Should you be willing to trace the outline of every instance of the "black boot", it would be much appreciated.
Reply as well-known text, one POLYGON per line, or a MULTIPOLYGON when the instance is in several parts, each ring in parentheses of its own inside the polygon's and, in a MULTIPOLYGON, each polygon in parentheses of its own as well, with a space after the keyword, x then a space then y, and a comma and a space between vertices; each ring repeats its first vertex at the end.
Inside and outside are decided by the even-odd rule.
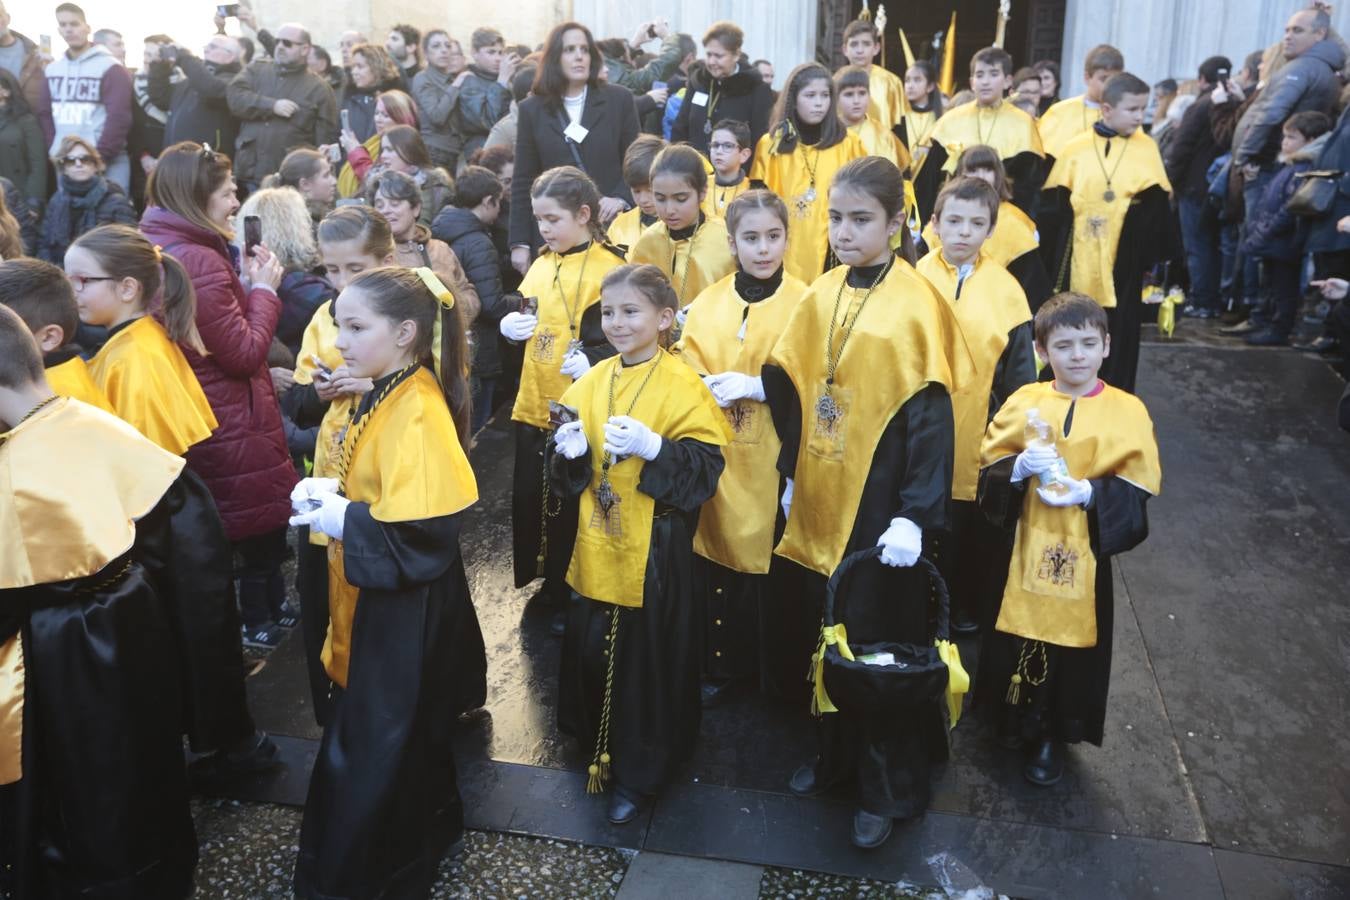
POLYGON ((1033 745, 1023 770, 1025 779, 1038 786, 1048 787, 1058 783, 1062 778, 1064 770, 1064 758, 1063 745, 1056 741, 1045 739, 1033 745))
POLYGON ((824 789, 818 781, 815 761, 799 767, 789 779, 789 787, 792 793, 801 797, 811 797, 822 793, 824 789))
POLYGON ((643 812, 646 804, 643 795, 628 790, 616 783, 612 790, 607 811, 607 818, 610 823, 616 825, 622 825, 631 822, 643 812))
POLYGON ((853 845, 863 849, 872 849, 878 847, 887 840, 891 833, 893 822, 891 816, 883 816, 874 814, 858 808, 855 812, 853 819, 851 838, 853 845))

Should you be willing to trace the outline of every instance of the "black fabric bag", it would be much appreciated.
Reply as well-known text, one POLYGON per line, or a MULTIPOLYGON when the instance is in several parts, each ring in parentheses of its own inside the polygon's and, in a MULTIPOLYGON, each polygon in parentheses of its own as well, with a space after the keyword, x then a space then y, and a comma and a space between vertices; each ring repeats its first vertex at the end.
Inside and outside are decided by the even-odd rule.
MULTIPOLYGON (((870 715, 932 702, 943 696, 948 683, 949 671, 932 642, 924 646, 907 643, 885 642, 846 645, 854 659, 847 659, 839 643, 823 638, 823 660, 818 672, 830 701, 842 712, 870 715), (861 661, 861 657, 879 653, 892 653, 896 662, 892 665, 873 665, 861 661)), ((879 565, 880 545, 853 553, 844 558, 827 583, 824 614, 824 634, 829 635, 834 631, 836 597, 845 589, 847 576, 858 565, 879 565)), ((949 593, 935 563, 921 557, 915 566, 928 574, 932 598, 937 600, 939 608, 935 640, 949 640, 949 593)))

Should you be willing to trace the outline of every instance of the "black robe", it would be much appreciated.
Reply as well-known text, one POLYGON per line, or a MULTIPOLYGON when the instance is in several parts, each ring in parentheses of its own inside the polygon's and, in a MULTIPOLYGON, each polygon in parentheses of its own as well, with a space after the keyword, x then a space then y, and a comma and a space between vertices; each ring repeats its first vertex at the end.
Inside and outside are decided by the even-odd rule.
POLYGON ((1097 562, 1095 583, 1096 647, 1071 648, 1045 644, 1048 667, 1045 683, 1038 688, 1024 683, 1019 708, 1005 702, 1010 682, 1025 639, 991 629, 997 619, 1013 534, 1022 509, 1026 481, 1014 485, 1010 480, 1016 457, 1009 457, 985 468, 981 473, 978 503, 990 522, 1008 535, 999 582, 999 603, 994 608, 982 646, 972 702, 983 718, 1003 733, 1032 741, 1048 739, 1067 743, 1088 742, 1101 746, 1109 685, 1113 634, 1113 581, 1110 557, 1139 545, 1148 535, 1146 504, 1150 494, 1118 477, 1092 479, 1093 505, 1088 511, 1091 546, 1097 562))
MULTIPOLYGON (((217 578, 219 561, 212 558, 213 533, 223 531, 212 500, 200 479, 185 468, 151 512, 137 522, 133 549, 86 578, 0 591, 0 637, 22 632, 26 666, 22 780, 0 789, 0 887, 22 898, 180 898, 190 895, 197 853, 182 746, 186 711, 189 733, 203 740, 232 734, 245 710, 237 619, 218 605, 217 578), (178 589, 206 582, 202 595, 178 589)), ((228 587, 230 560, 222 532, 214 547, 224 548, 224 573, 228 587)))
MULTIPOLYGON (((1144 273, 1167 257, 1176 241, 1168 193, 1156 184, 1141 192, 1132 200, 1120 235, 1113 273, 1117 306, 1107 309, 1112 351, 1102 366, 1100 377, 1112 386, 1134 393, 1143 313, 1142 293, 1144 273)), ((1067 290, 1071 283, 1073 235, 1073 212, 1068 188, 1056 187, 1042 192, 1038 222, 1042 252, 1056 290, 1067 290)))
MULTIPOLYGON (((1002 159, 1005 172, 1011 184, 1013 194, 1011 201, 1028 215, 1039 222, 1038 202, 1049 171, 1049 160, 1029 150, 1025 150, 1012 157, 1002 159)), ((933 167, 935 172, 941 173, 949 157, 946 147, 934 141, 923 170, 933 167)), ((939 189, 949 176, 944 173, 937 176, 939 189)))
MULTIPOLYGON (((935 164, 931 157, 934 150, 940 150, 940 145, 933 145, 930 149, 930 157, 926 160, 917 177, 912 179, 917 203, 920 227, 931 220, 937 195, 943 183, 942 163, 935 164)), ((903 119, 894 126, 894 132, 913 157, 915 149, 907 132, 908 123, 903 119)), ((941 152, 945 161, 945 150, 941 152)))
MULTIPOLYGON (((949 525, 954 431, 951 398, 943 385, 928 384, 903 404, 883 432, 876 448, 844 555, 874 546, 896 516, 910 519, 924 531, 926 545, 949 525)), ((902 819, 923 813, 929 802, 930 763, 947 758, 946 728, 942 708, 937 703, 885 717, 862 717, 841 712, 820 717, 820 756, 816 763, 816 782, 823 786, 852 785, 856 804, 870 812, 902 819)), ((878 564, 859 567, 850 578, 847 596, 838 603, 835 620, 846 623, 850 642, 865 643, 884 641, 930 644, 930 587, 926 574, 913 568, 897 569, 878 564)), ((765 644, 785 654, 777 666, 786 678, 805 676, 820 630, 827 578, 793 563, 781 586, 795 586, 779 596, 778 639, 765 644)), ((791 379, 777 366, 763 367, 765 391, 783 446, 778 467, 785 476, 793 477, 802 431, 799 399, 791 379)))
MULTIPOLYGON (((951 529, 937 538, 937 562, 949 589, 952 613, 963 612, 967 619, 981 626, 992 625, 989 616, 1001 593, 1010 544, 1004 550, 1005 536, 1001 530, 993 527, 979 510, 977 501, 953 499, 951 529), (1004 564, 1001 568, 989 562, 1001 558, 1004 564)), ((1010 331, 1007 345, 997 364, 990 392, 987 422, 991 420, 1007 399, 1020 387, 1037 380, 1033 343, 1032 322, 1024 322, 1010 331)))
POLYGON ((462 811, 450 739, 459 713, 483 705, 486 693, 486 654, 459 550, 460 513, 398 524, 375 521, 367 503, 352 502, 345 515, 343 543, 346 579, 360 590, 352 628, 352 642, 346 690, 334 686, 331 714, 318 751, 305 808, 293 888, 302 898, 402 898, 428 895, 443 854, 462 834, 462 811))
MULTIPOLYGON (((570 591, 565 582, 566 570, 571 557, 578 513, 575 496, 554 495, 551 491, 545 510, 546 450, 550 445, 551 431, 516 421, 512 500, 513 568, 516 588, 523 588, 541 575, 545 580, 541 596, 560 608, 565 604, 570 591)), ((580 327, 583 352, 593 366, 616 352, 602 333, 600 303, 594 303, 583 312, 580 327)))
MULTIPOLYGON (((691 439, 663 442, 659 455, 643 465, 637 489, 656 500, 641 608, 627 608, 570 593, 562 652, 558 709, 559 730, 577 739, 587 753, 594 748, 601 716, 612 615, 620 616, 612 691, 608 749, 615 784, 641 795, 657 794, 692 753, 701 720, 700 667, 700 631, 692 577, 693 543, 700 506, 713 497, 725 463, 720 448, 691 439)), ((574 500, 589 486, 594 472, 588 454, 572 461, 550 451, 550 476, 553 490, 574 500)))

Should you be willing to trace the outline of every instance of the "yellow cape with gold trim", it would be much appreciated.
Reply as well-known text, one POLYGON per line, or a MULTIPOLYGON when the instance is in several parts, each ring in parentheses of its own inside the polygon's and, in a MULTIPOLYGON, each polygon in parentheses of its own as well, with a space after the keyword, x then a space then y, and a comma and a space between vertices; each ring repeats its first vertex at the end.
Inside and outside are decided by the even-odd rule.
POLYGON ((839 266, 819 278, 805 293, 769 359, 784 370, 795 386, 801 408, 802 433, 795 467, 794 498, 786 530, 775 552, 825 576, 836 569, 852 531, 865 482, 882 432, 905 403, 929 383, 941 384, 950 392, 954 382, 949 348, 959 346, 959 328, 949 307, 908 263, 898 258, 863 308, 867 288, 850 288, 845 281, 849 267, 839 266), (833 352, 839 352, 846 322, 855 323, 838 363, 831 393, 837 416, 818 416, 818 403, 825 393, 827 370, 826 347, 832 316, 836 321, 833 352))
MULTIPOLYGON (((432 371, 423 367, 399 384, 371 410, 365 426, 348 428, 343 451, 351 454, 343 490, 349 501, 367 503, 373 519, 386 523, 406 522, 441 517, 460 512, 479 499, 475 476, 463 450, 441 387, 432 371)), ((346 687, 352 627, 360 589, 346 582, 342 541, 333 540, 328 543, 330 627, 321 656, 326 670, 336 684, 346 687)))
MULTIPOLYGON (((1095 585, 1097 561, 1091 549, 1088 514, 1081 506, 1053 507, 1040 500, 1034 479, 1027 485, 996 630, 1071 648, 1096 646, 1095 585)), ((1026 385, 1010 397, 989 425, 981 451, 981 466, 987 466, 1025 450, 1024 432, 1028 409, 1038 409, 1041 418, 1054 425, 1060 435, 1057 447, 1074 479, 1121 478, 1154 496, 1161 490, 1161 469, 1153 424, 1142 402, 1136 396, 1107 385, 1097 395, 1076 399, 1057 391, 1051 381, 1026 385), (1063 436, 1063 423, 1073 407, 1071 434, 1063 436)))
POLYGON ((113 334, 89 364, 90 374, 105 393, 116 414, 164 449, 179 455, 211 435, 218 423, 196 376, 179 347, 172 342, 162 326, 150 316, 143 316, 113 334))
POLYGON ((1105 139, 1090 129, 1069 141, 1055 162, 1045 184, 1045 189, 1068 188, 1073 215, 1073 231, 1069 289, 1090 296, 1105 308, 1115 307, 1118 301, 1114 280, 1114 266, 1125 221, 1134 198, 1149 187, 1159 186, 1170 194, 1172 190, 1156 141, 1139 130, 1129 137, 1105 139))
POLYGON ((973 271, 962 284, 960 298, 956 298, 957 272, 943 257, 940 250, 933 250, 919 261, 917 268, 950 306, 959 325, 968 354, 953 353, 953 359, 970 360, 971 368, 955 374, 957 386, 951 397, 955 427, 952 498, 970 502, 976 499, 981 445, 989 417, 990 396, 997 367, 1008 344, 1009 332, 1032 319, 1024 291, 1013 276, 982 252, 973 271))
POLYGON ((612 381, 615 415, 630 415, 670 442, 688 439, 723 447, 731 440, 730 426, 696 372, 662 349, 650 362, 625 367, 619 355, 598 363, 566 392, 561 401, 577 409, 590 447, 591 481, 580 497, 577 535, 566 577, 567 583, 583 597, 620 606, 641 607, 655 510, 655 500, 637 489, 646 461, 635 456, 614 462, 609 469, 609 480, 620 501, 606 516, 595 498, 602 471, 604 434, 612 381))
MULTIPOLYGON (((743 398, 723 411, 734 437, 724 450, 725 467, 714 497, 702 506, 693 548, 699 555, 738 572, 767 574, 772 554, 780 484, 777 463, 781 445, 767 404, 743 398)), ((691 305, 676 354, 702 376, 736 371, 757 377, 808 287, 786 272, 776 293, 752 304, 741 299, 735 289, 733 273, 705 290, 691 305)))

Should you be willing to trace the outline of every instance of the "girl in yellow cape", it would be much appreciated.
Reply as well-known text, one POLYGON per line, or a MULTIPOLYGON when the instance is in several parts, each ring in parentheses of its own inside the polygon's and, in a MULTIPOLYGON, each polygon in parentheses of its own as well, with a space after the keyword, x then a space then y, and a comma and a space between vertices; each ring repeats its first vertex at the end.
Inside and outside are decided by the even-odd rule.
MULTIPOLYGON (((318 478, 336 478, 341 446, 341 435, 353 407, 372 389, 371 379, 354 374, 336 347, 338 330, 331 300, 318 307, 303 335, 293 377, 293 386, 280 398, 283 411, 300 428, 318 427, 311 475, 318 478)), ((339 293, 363 271, 393 264, 395 247, 388 221, 371 207, 349 205, 337 209, 325 216, 318 226, 318 245, 327 280, 339 293)), ((315 717, 320 727, 326 723, 329 705, 329 680, 320 658, 328 627, 328 586, 327 537, 320 532, 302 526, 299 531, 296 576, 296 585, 300 603, 300 618, 315 717)))
POLYGON ((116 414, 161 447, 178 456, 208 437, 219 425, 204 392, 178 343, 205 352, 195 324, 196 294, 182 265, 128 225, 105 225, 85 233, 67 249, 63 266, 74 287, 81 322, 108 328, 109 338, 89 364, 90 374, 106 396, 116 414), (162 289, 162 324, 149 314, 162 289))
MULTIPOLYGON (((828 196, 831 248, 843 264, 816 280, 801 300, 762 372, 764 388, 780 441, 779 470, 787 479, 782 501, 788 524, 775 552, 789 560, 796 596, 784 594, 775 624, 781 643, 797 645, 800 665, 807 665, 820 625, 827 579, 847 553, 876 545, 884 547, 880 560, 899 572, 871 566, 854 578, 843 616, 851 640, 929 643, 928 578, 912 569, 923 547, 925 533, 948 527, 953 463, 952 372, 965 369, 949 360, 960 335, 949 307, 907 261, 893 255, 889 242, 904 225, 904 183, 899 169, 879 156, 846 164, 835 177, 828 196)), ((791 775, 790 788, 799 795, 811 795, 837 785, 850 785, 856 793, 852 840, 860 847, 878 847, 890 833, 893 819, 919 816, 928 805, 929 762, 947 755, 943 711, 937 703, 866 718, 846 711, 824 713, 820 721, 820 756, 791 775)), ((903 252, 913 258, 906 229, 903 252)))
POLYGON ((600 286, 606 275, 625 261, 617 249, 605 243, 597 220, 601 195, 592 180, 578 168, 567 166, 547 170, 536 179, 530 191, 533 214, 547 249, 532 264, 518 288, 523 304, 533 303, 533 308, 508 313, 500 320, 499 331, 510 342, 523 345, 519 387, 511 417, 515 424, 515 454, 511 505, 515 586, 522 589, 541 576, 545 583, 530 601, 554 610, 553 633, 561 636, 568 592, 565 577, 577 521, 575 504, 548 491, 545 462, 550 422, 550 403, 558 401, 570 386, 594 365, 615 354, 601 325, 600 286))
MULTIPOLYGON (((772 647, 760 647, 760 615, 773 616, 769 582, 773 547, 780 533, 778 500, 783 487, 776 467, 780 445, 765 399, 760 371, 807 287, 783 268, 789 225, 788 209, 780 198, 766 190, 753 190, 732 201, 725 215, 738 270, 703 291, 690 307, 677 353, 706 380, 734 435, 724 452, 727 464, 715 497, 703 506, 694 542, 695 590, 704 624, 704 706, 715 705, 735 683, 765 674, 766 687, 776 687, 771 671, 761 669, 761 653, 772 654, 772 647)), ((800 659, 789 666, 795 681, 801 681, 800 659)))
POLYGON ((576 540, 566 579, 572 589, 562 650, 558 718, 560 730, 593 749, 588 792, 598 792, 613 779, 607 818, 616 825, 632 821, 691 754, 701 718, 698 616, 690 577, 693 533, 700 507, 715 494, 731 429, 709 390, 694 371, 661 348, 675 318, 677 299, 667 279, 657 267, 627 265, 610 272, 601 286, 604 332, 620 355, 603 361, 566 391, 562 400, 578 417, 556 429, 549 479, 558 495, 579 499, 576 540))
POLYGON ((701 209, 709 188, 704 157, 688 145, 673 145, 665 148, 654 160, 651 171, 651 189, 661 220, 645 229, 629 253, 629 263, 655 265, 667 275, 675 291, 679 310, 683 311, 705 288, 735 271, 735 262, 728 248, 726 224, 720 219, 707 217, 701 209))
POLYGON ((764 186, 784 199, 793 222, 785 258, 786 269, 790 274, 809 284, 825 272, 829 248, 826 191, 839 169, 849 161, 867 156, 862 141, 839 120, 834 83, 828 70, 816 63, 804 63, 793 70, 773 112, 771 130, 761 138, 755 151, 750 176, 753 186, 764 186))
POLYGON ((312 772, 293 887, 298 897, 426 896, 443 854, 462 833, 462 813, 450 740, 457 714, 484 696, 486 664, 483 640, 469 594, 459 543, 462 512, 477 500, 477 486, 466 455, 469 416, 465 330, 450 293, 429 270, 386 267, 360 274, 332 302, 338 329, 335 345, 354 377, 371 378, 372 386, 352 408, 342 434, 336 477, 303 479, 291 497, 296 514, 290 521, 328 535, 330 628, 322 655, 334 700, 312 772))
POLYGON ((1161 490, 1161 469, 1153 425, 1142 401, 1098 378, 1104 360, 1113 352, 1106 311, 1088 296, 1069 292, 1054 296, 1038 311, 1034 323, 1036 350, 1053 371, 1055 380, 1025 385, 1007 400, 989 425, 982 446, 979 503, 990 520, 1015 536, 993 630, 982 644, 975 699, 982 714, 995 723, 1000 743, 1012 749, 1026 747, 1024 776, 1035 785, 1051 786, 1063 776, 1065 743, 1102 743, 1111 664, 1113 592, 1110 557, 1134 548, 1148 536, 1146 503, 1161 490), (1048 429, 1040 435, 1032 427, 1032 413, 1048 429))

